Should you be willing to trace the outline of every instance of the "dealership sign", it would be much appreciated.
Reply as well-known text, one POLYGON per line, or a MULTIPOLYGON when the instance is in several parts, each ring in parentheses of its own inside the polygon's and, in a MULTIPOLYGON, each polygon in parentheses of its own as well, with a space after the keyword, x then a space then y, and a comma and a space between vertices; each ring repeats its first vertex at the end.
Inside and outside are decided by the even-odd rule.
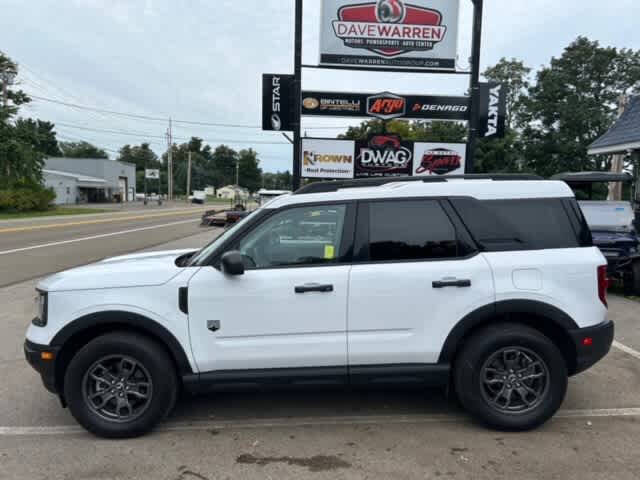
POLYGON ((293 130, 294 117, 293 106, 293 91, 294 75, 264 74, 263 79, 262 122, 262 129, 268 131, 289 131, 293 130))
POLYGON ((366 141, 356 143, 356 156, 355 177, 359 178, 389 176, 406 176, 411 175, 413 152, 413 144, 410 142, 403 142, 397 135, 373 135, 366 141))
POLYGON ((302 115, 313 116, 364 117, 371 117, 386 120, 397 118, 415 119, 452 120, 464 121, 469 119, 469 98, 462 96, 434 96, 398 95, 388 92, 372 94, 333 92, 304 91, 302 97, 302 115))
POLYGON ((455 70, 455 61, 457 54, 457 45, 459 10, 459 0, 373 0, 369 1, 347 0, 323 0, 320 48, 320 63, 326 65, 349 65, 363 68, 380 67, 421 69, 430 70, 455 70))
POLYGON ((466 159, 466 144, 460 143, 426 143, 416 142, 414 146, 413 176, 427 176, 460 175, 465 173, 466 159))
POLYGON ((311 178, 350 179, 354 177, 354 160, 355 142, 347 140, 319 139, 310 139, 304 138, 302 141, 302 177, 311 178))
POLYGON ((302 177, 307 178, 342 179, 403 176, 432 176, 464 174, 466 161, 466 144, 452 143, 428 143, 404 141, 397 135, 389 134, 371 135, 367 140, 360 141, 302 138, 302 177))
POLYGON ((145 172, 145 178, 148 179, 160 179, 160 170, 158 169, 146 169, 145 172))
POLYGON ((486 138, 502 138, 505 136, 506 120, 506 88, 503 84, 495 83, 482 83, 480 86, 480 107, 479 136, 486 138))

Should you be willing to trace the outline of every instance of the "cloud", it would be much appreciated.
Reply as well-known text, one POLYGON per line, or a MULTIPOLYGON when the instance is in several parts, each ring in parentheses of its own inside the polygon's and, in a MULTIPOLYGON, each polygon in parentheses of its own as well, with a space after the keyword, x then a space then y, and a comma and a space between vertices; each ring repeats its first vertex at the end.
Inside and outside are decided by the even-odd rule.
MULTIPOLYGON (((260 80, 262 72, 288 72, 293 70, 293 0, 103 0, 41 1, 5 0, 0 20, 0 48, 22 64, 23 89, 35 95, 107 109, 160 117, 258 125, 260 121, 260 80)), ((535 69, 561 53, 563 48, 579 34, 600 40, 602 44, 640 49, 636 23, 637 4, 629 0, 611 0, 605 4, 595 0, 545 0, 516 1, 486 0, 482 60, 484 67, 504 57, 520 58, 535 69)), ((90 128, 147 133, 147 137, 117 135, 59 126, 58 131, 67 137, 82 138, 116 151, 124 144, 149 140, 158 154, 166 148, 163 136, 168 122, 152 121, 143 122, 35 101, 23 114, 90 128)), ((464 94, 468 85, 468 77, 398 73, 304 71, 304 88, 343 91, 394 91, 399 93, 464 94)), ((179 137, 199 136, 215 142, 232 139, 280 142, 280 145, 255 145, 266 170, 291 168, 292 147, 279 135, 258 130, 178 126, 175 130, 179 137)), ((304 41, 304 63, 317 64, 320 0, 305 0, 304 41)), ((465 67, 470 53, 471 1, 462 0, 459 63, 465 67)), ((305 119, 304 126, 310 135, 320 136, 340 133, 308 128, 320 125, 347 125, 347 120, 305 119)), ((240 149, 250 144, 224 142, 240 149)))

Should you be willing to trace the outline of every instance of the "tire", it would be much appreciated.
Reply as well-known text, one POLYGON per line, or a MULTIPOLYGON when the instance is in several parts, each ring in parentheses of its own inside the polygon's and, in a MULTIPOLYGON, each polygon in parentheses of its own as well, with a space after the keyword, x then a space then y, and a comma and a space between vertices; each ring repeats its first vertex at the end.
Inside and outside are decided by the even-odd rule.
POLYGON ((526 326, 512 323, 502 323, 483 328, 466 341, 454 364, 454 385, 462 406, 477 420, 492 428, 507 431, 523 431, 536 428, 551 418, 561 406, 567 390, 568 374, 565 360, 553 342, 539 332, 526 326), (538 362, 533 364, 526 359, 538 362), (527 369, 518 368, 529 365, 527 369), (523 376, 518 378, 518 371, 523 376), (507 374, 502 375, 503 368, 507 374))
POLYGON ((174 365, 166 351, 157 343, 144 335, 127 332, 112 332, 94 339, 76 353, 65 372, 64 383, 64 393, 71 413, 82 426, 95 435, 106 438, 131 438, 143 435, 152 429, 169 414, 175 404, 178 391, 178 381, 174 365))

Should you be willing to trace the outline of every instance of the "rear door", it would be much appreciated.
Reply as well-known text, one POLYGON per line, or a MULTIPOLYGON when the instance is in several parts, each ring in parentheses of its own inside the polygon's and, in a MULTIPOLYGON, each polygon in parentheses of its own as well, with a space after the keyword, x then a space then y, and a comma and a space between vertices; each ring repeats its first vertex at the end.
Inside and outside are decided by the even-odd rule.
POLYGON ((468 236, 448 204, 438 200, 421 199, 373 201, 361 203, 359 207, 355 251, 355 261, 350 274, 348 313, 348 349, 350 366, 425 364, 437 363, 444 341, 456 323, 473 310, 494 301, 494 288, 491 270, 485 259, 474 251, 468 236))

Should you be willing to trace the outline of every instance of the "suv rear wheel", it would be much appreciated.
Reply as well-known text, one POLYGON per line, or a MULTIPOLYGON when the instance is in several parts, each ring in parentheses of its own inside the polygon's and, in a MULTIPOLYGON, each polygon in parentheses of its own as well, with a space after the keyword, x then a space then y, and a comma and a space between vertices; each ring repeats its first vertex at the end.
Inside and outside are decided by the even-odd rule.
POLYGON ((456 361, 454 373, 455 388, 462 404, 476 419, 494 428, 502 430, 526 430, 535 428, 550 419, 560 407, 566 394, 568 373, 564 358, 552 341, 534 329, 518 324, 504 323, 490 326, 477 332, 466 342, 456 361))
POLYGON ((81 425, 98 436, 109 438, 129 438, 139 436, 149 431, 170 412, 175 403, 178 387, 175 369, 169 357, 162 347, 152 340, 142 335, 126 332, 114 332, 98 337, 83 347, 72 359, 65 374, 64 391, 71 413, 81 425))

